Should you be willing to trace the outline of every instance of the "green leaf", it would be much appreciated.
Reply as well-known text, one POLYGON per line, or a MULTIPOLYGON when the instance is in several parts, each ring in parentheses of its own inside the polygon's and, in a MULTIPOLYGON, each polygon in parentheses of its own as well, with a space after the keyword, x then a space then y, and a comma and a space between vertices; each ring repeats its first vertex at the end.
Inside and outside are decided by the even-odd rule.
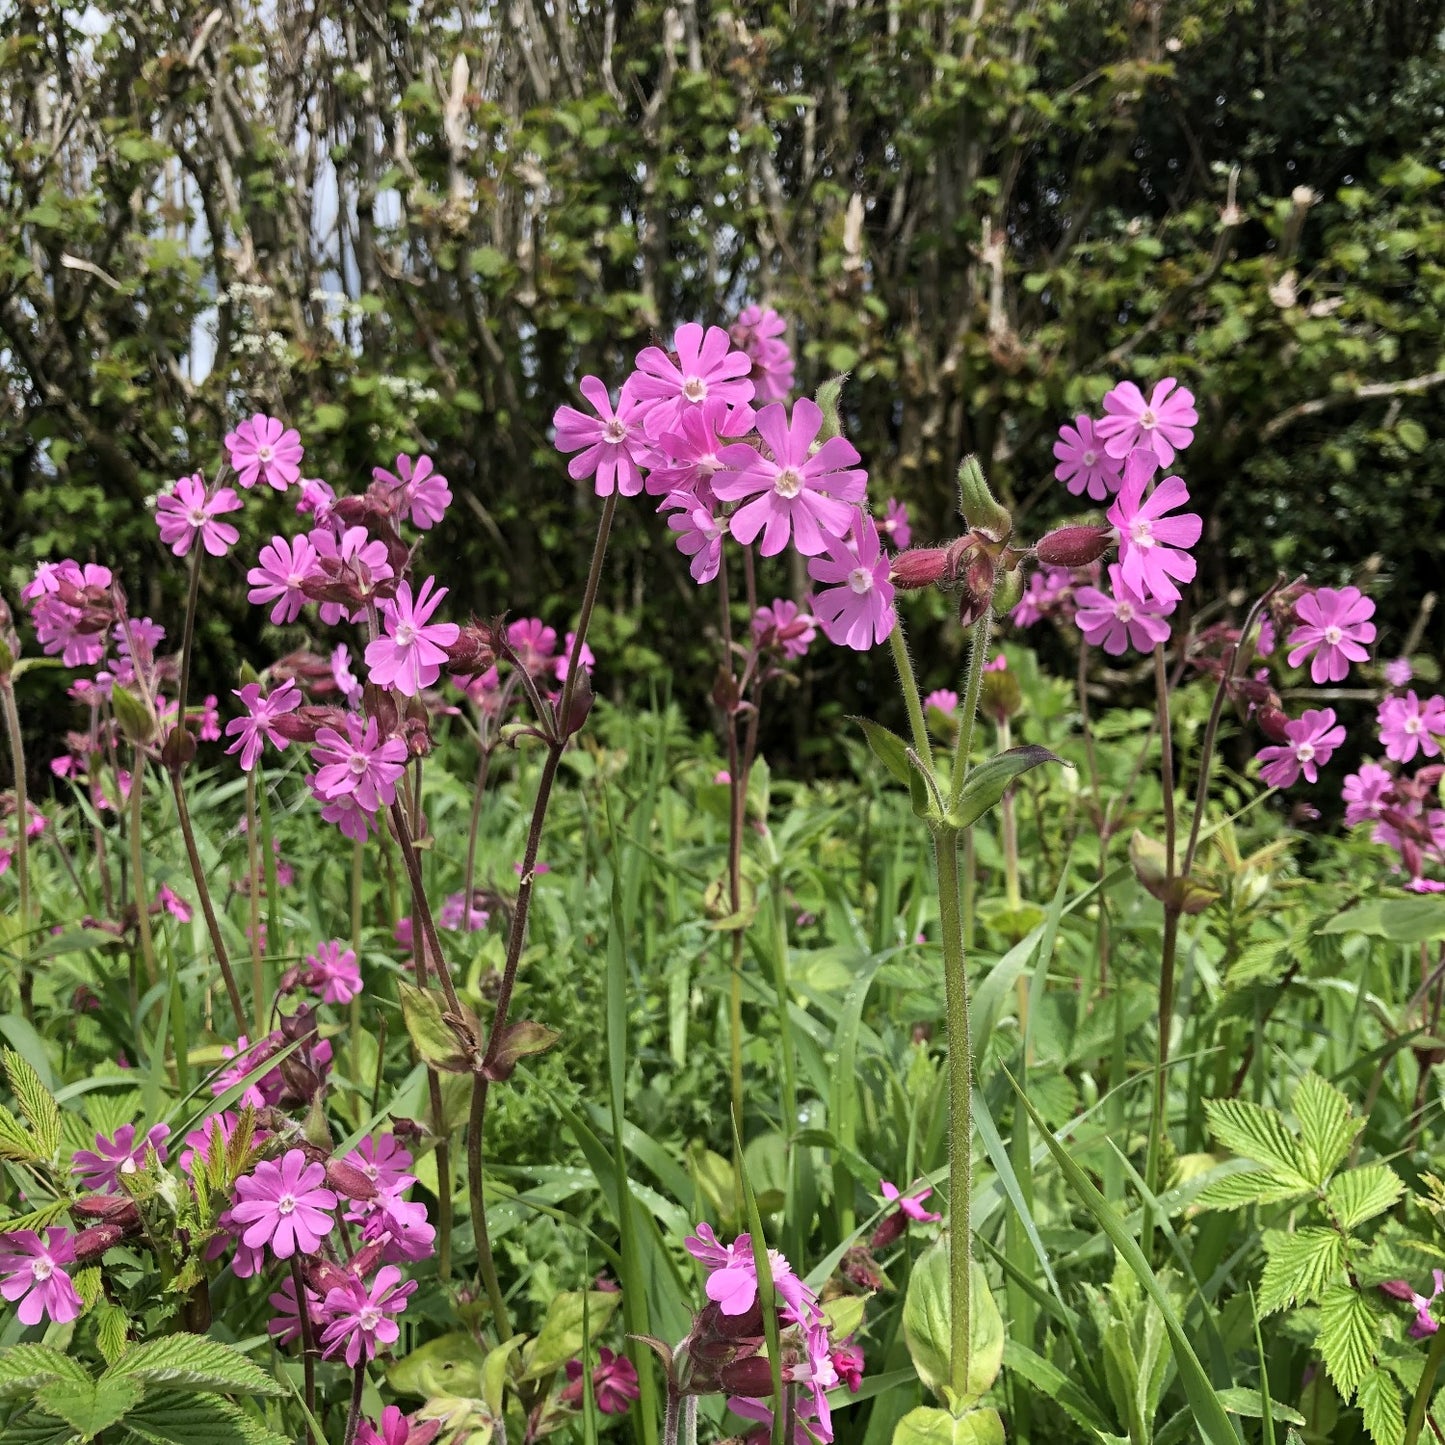
POLYGON ((1342 1229, 1351 1230, 1360 1224, 1392 1208, 1404 1191, 1404 1185, 1394 1171, 1384 1164, 1376 1163, 1349 1170, 1332 1179, 1326 1191, 1326 1202, 1342 1229))
POLYGON ((1391 899, 1373 899, 1345 912, 1323 924, 1317 931, 1322 934, 1363 933, 1401 944, 1412 945, 1445 938, 1445 898, 1437 896, 1391 899))
POLYGON ((4 1424, 4 1445, 68 1445, 75 1437, 69 1426, 58 1424, 54 1418, 38 1413, 28 1413, 20 1417, 11 1419, 4 1424))
POLYGON ((102 1356, 108 1364, 113 1364, 124 1352, 128 1344, 129 1314, 125 1309, 106 1300, 101 1300, 97 1308, 97 1345, 102 1356))
POLYGON ((999 802, 1009 785, 1022 774, 1047 762, 1064 762, 1048 749, 1038 745, 1025 745, 997 754, 970 772, 961 792, 957 813, 949 818, 950 825, 962 828, 969 827, 999 802))
POLYGON ((1258 1204, 1279 1202, 1313 1192, 1296 1181, 1285 1179, 1268 1170, 1244 1170, 1226 1175, 1205 1186, 1195 1198, 1194 1203, 1204 1209, 1228 1210, 1258 1204))
POLYGON ((44 1345, 23 1343, 0 1350, 0 1398, 12 1399, 30 1397, 44 1384, 59 1380, 87 1386, 91 1379, 89 1372, 77 1361, 57 1350, 44 1345))
POLYGON ((4 1069, 21 1111, 33 1128, 40 1158, 52 1159, 59 1147, 61 1132, 59 1108, 34 1067, 15 1050, 6 1047, 0 1055, 4 1069))
POLYGON ((589 1316, 590 1330, 594 1337, 601 1333, 614 1310, 622 1300, 618 1292, 590 1291, 570 1291, 553 1296, 539 1334, 523 1351, 523 1380, 534 1380, 551 1373, 565 1365, 567 1361, 580 1355, 583 1344, 583 1316, 585 1307, 589 1316))
POLYGON ((1314 1185, 1323 1186, 1347 1153, 1364 1121, 1351 1119, 1349 1102, 1345 1095, 1312 1072, 1300 1082, 1292 1101, 1293 1112, 1300 1125, 1300 1141, 1307 1165, 1307 1172, 1314 1185))
POLYGON ((1270 1169, 1282 1183, 1296 1184, 1301 1190, 1310 1190, 1314 1187, 1309 1160, 1277 1111, 1239 1100, 1204 1100, 1212 1132, 1223 1146, 1270 1169))
POLYGON ((1348 1284, 1335 1284, 1324 1292, 1320 1302, 1319 1329, 1316 1343, 1332 1381, 1347 1403, 1372 1366, 1381 1341, 1381 1323, 1373 1304, 1357 1289, 1348 1284))
POLYGON ((388 1384, 398 1393, 424 1397, 444 1395, 472 1398, 481 1396, 486 1355, 470 1333, 454 1332, 431 1340, 388 1368, 386 1375, 388 1384))
POLYGON ((222 1342, 194 1334, 180 1333, 159 1338, 131 1348, 101 1378, 129 1378, 157 1388, 191 1390, 220 1391, 267 1396, 283 1396, 287 1391, 243 1353, 222 1342))
MULTIPOLYGON (((940 1396, 950 1379, 950 1307, 948 1241, 946 1236, 935 1242, 915 1264, 910 1275, 903 1310, 903 1326, 908 1349, 921 1381, 940 1396)), ((969 1368, 965 1397, 959 1403, 975 1402, 992 1386, 1001 1368, 1004 1343, 1004 1327, 982 1266, 976 1261, 970 1261, 969 1368)))
POLYGON ((44 1157, 38 1151, 36 1137, 7 1109, 0 1105, 0 1158, 21 1162, 41 1162, 44 1157))
POLYGON ((909 782, 909 766, 907 758, 907 746, 903 739, 882 725, 862 717, 855 717, 851 720, 856 722, 863 731, 871 751, 895 780, 907 786, 909 782))
POLYGON ((277 1433, 247 1414, 233 1403, 219 1396, 202 1394, 187 1400, 163 1399, 145 1402, 125 1417, 125 1427, 149 1445, 294 1445, 294 1439, 277 1433))
POLYGON ((1365 1425, 1375 1445, 1402 1445, 1405 1434, 1405 1421, 1402 1397, 1394 1379, 1384 1368, 1377 1366, 1367 1372, 1358 1385, 1357 1403, 1362 1411, 1365 1425))
POLYGON ((471 1066, 458 1036, 443 1019, 443 1002, 434 995, 402 980, 397 985, 406 1028, 419 1057, 434 1068, 446 1072, 471 1073, 471 1066))
POLYGON ((65 1421, 84 1439, 88 1440, 122 1418, 143 1396, 143 1385, 127 1380, 87 1380, 83 1383, 68 1379, 52 1381, 35 1392, 35 1403, 40 1409, 65 1421))
POLYGON ((1267 1260, 1261 1280, 1258 1310, 1263 1317, 1295 1302, 1314 1303, 1344 1270, 1344 1241, 1335 1230, 1322 1226, 1306 1226, 1292 1233, 1266 1231, 1264 1238, 1267 1260))
POLYGON ((1002 1421, 997 1411, 990 1408, 971 1410, 958 1417, 944 1410, 932 1407, 917 1407, 902 1417, 894 1429, 891 1445, 1004 1445, 1005 1437, 1002 1421))
POLYGON ((1098 1435, 1109 1433, 1109 1423, 1083 1389, 1054 1364, 1027 1347, 1009 1338, 1004 1343, 1003 1363, 1011 1371, 1029 1382, 1037 1392, 1059 1406, 1084 1429, 1098 1435))
MULTIPOLYGON (((1245 1418, 1258 1419, 1263 1418, 1265 1403, 1259 1390, 1237 1387, 1217 1391, 1220 1400, 1226 1410, 1245 1418)), ((1269 1400, 1269 1406, 1272 1417, 1289 1424, 1302 1425, 1308 1423, 1304 1415, 1274 1400, 1269 1400)))
POLYGON ((526 1343, 527 1335, 518 1334, 487 1353, 482 1369, 482 1397, 493 1417, 501 1418, 503 1413, 504 1391, 508 1361, 513 1353, 526 1343))

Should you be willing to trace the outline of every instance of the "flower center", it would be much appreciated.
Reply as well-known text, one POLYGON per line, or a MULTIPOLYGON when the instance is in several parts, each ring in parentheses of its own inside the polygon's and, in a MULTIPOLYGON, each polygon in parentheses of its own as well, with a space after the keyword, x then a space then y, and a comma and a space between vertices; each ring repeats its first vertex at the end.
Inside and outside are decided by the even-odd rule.
POLYGON ((1138 424, 1143 430, 1153 430, 1158 424, 1158 420, 1152 409, 1146 408, 1139 417, 1138 424))
POLYGON ((126 1175, 134 1175, 137 1171, 137 1164, 133 1157, 128 1156, 120 1163, 118 1173, 126 1175))
POLYGON ((708 393, 707 383, 703 378, 695 376, 689 376, 684 379, 682 387, 682 394, 685 400, 694 403, 698 403, 704 400, 708 393))
POLYGON ((865 567, 860 566, 852 570, 849 574, 849 587, 856 595, 865 595, 872 591, 874 584, 874 579, 872 571, 865 567))
POLYGON ((1082 457, 1083 464, 1087 468, 1092 468, 1098 463, 1098 453, 1092 449, 1084 450, 1082 457))
POLYGON ((384 1311, 373 1305, 368 1305, 359 1310, 357 1317, 360 1328, 367 1332, 374 1332, 381 1321, 384 1311))
POLYGON ((49 1258, 41 1258, 32 1262, 31 1269, 33 1279, 37 1282, 44 1282, 52 1276, 55 1266, 49 1258))
POLYGON ((603 440, 607 443, 615 445, 620 444, 625 440, 627 432, 626 424, 614 418, 605 423, 603 430, 603 440))
POLYGON ((288 1216, 294 1212, 297 1207, 297 1202, 294 1195, 288 1193, 281 1195, 277 1202, 277 1212, 282 1216, 288 1216))
POLYGON ((785 499, 794 499, 803 488, 803 477, 797 469, 792 467, 785 467, 778 473, 774 483, 774 490, 777 495, 785 499))
POLYGON ((1332 625, 1326 627, 1323 632, 1324 641, 1329 647, 1338 646, 1344 637, 1340 626, 1332 625))
POLYGON ((395 629, 394 640, 397 646, 405 648, 411 646, 415 640, 416 630, 412 623, 402 623, 395 629))
POLYGON ((1148 519, 1137 516, 1130 525, 1130 539, 1134 545, 1146 549, 1151 548, 1156 544, 1152 532, 1152 524, 1148 519))
POLYGON ((1403 730, 1408 735, 1418 735, 1422 730, 1422 719, 1417 715, 1412 714, 1406 718, 1403 724, 1403 730))
POLYGON ((1295 745, 1295 754, 1298 760, 1302 765, 1311 762, 1315 756, 1315 746, 1309 742, 1302 742, 1295 745))
POLYGON ((366 773, 368 766, 367 758, 362 753, 353 753, 348 762, 349 771, 355 776, 359 777, 366 773))
POLYGON ((274 458, 274 454, 272 448, 268 445, 263 445, 257 449, 256 455, 258 460, 263 463, 270 463, 274 458))
POLYGON ((1127 624, 1133 620, 1135 615, 1133 605, 1127 602, 1122 601, 1115 604, 1116 619, 1127 624))

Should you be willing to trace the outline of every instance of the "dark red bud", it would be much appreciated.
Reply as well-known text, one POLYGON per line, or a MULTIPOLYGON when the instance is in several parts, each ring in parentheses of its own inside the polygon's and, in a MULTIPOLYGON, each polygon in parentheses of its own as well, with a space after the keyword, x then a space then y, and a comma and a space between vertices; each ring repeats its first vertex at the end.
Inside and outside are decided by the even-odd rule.
POLYGON ((139 1230, 141 1223, 138 1208, 132 1200, 120 1196, 102 1195, 86 1195, 71 1203, 70 1210, 72 1215, 81 1219, 92 1220, 117 1226, 126 1231, 139 1230))
POLYGON ((73 1239, 74 1258, 78 1264, 88 1264, 97 1260, 108 1250, 124 1240, 127 1232, 117 1224, 106 1223, 92 1226, 81 1231, 73 1239))
POLYGON ((484 672, 496 663, 496 651, 493 643, 490 629, 474 622, 462 627, 457 640, 448 650, 449 668, 453 673, 474 675, 484 672))
POLYGON ((352 1257, 350 1264, 351 1269, 360 1276, 368 1275, 381 1261, 389 1238, 383 1238, 363 1245, 352 1257))
POLYGON ((169 771, 178 771, 191 762, 195 756, 197 749, 197 742, 185 724, 172 727, 161 748, 161 761, 169 771))
POLYGON ((749 1357, 732 1361, 722 1366, 717 1375, 725 1393, 749 1397, 769 1397, 772 1392, 771 1364, 765 1355, 754 1355, 749 1357))
POLYGON ((949 548, 913 548, 900 553, 893 560, 890 571, 890 581, 899 590, 915 590, 939 584, 945 577, 949 569, 949 548))
POLYGON ((741 1315, 726 1315, 715 1302, 708 1305, 697 1315, 694 1334, 732 1341, 747 1339, 763 1339, 765 1332, 761 1304, 756 1298, 751 1307, 741 1315))
POLYGON ((1034 550, 1039 561, 1047 565, 1070 567, 1086 566, 1101 559, 1113 543, 1113 529, 1101 526, 1076 525, 1059 528, 1040 539, 1034 550))
POLYGON ((868 1249, 860 1245, 855 1245, 846 1251, 840 1264, 840 1274, 859 1290, 880 1290, 890 1287, 887 1278, 868 1249))
POLYGON ((1290 720, 1287 714, 1275 707, 1267 705, 1257 710, 1256 719, 1261 730, 1272 742, 1282 745, 1289 741, 1285 729, 1290 720))
POLYGON ((869 1250, 880 1253, 895 1243, 907 1232, 908 1223, 907 1216, 899 1209, 885 1217, 875 1230, 869 1242, 869 1250))
POLYGON ((313 1257, 306 1260, 302 1267, 306 1284, 324 1298, 327 1292, 332 1289, 345 1289, 351 1280, 353 1272, 342 1268, 331 1262, 319 1257, 313 1257))
POLYGON ((571 697, 568 717, 559 720, 565 738, 571 738, 582 730, 593 706, 594 698, 586 671, 580 668, 571 697))
POLYGON ((352 1200, 369 1201, 377 1198, 377 1189, 374 1181, 358 1168, 342 1160, 333 1159, 326 1164, 326 1177, 328 1185, 336 1192, 352 1200))
POLYGON ((407 718, 402 727, 401 736, 406 745, 409 757, 424 757, 429 755, 433 746, 426 718, 407 718))

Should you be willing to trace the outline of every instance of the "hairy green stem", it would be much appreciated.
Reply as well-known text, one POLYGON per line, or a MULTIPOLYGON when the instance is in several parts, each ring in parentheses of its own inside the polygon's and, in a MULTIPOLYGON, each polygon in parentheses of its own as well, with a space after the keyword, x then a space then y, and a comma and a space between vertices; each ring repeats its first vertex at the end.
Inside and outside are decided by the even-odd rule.
POLYGON ((1427 1416, 1429 1404, 1441 1365, 1445 1360, 1445 1328, 1435 1332, 1417 1387, 1406 1424, 1402 1445, 1416 1445, 1427 1416))
POLYGON ((142 811, 144 784, 145 755, 138 744, 134 753, 134 763, 131 781, 129 838, 132 875, 132 892, 137 914, 137 926, 149 984, 154 987, 159 978, 149 913, 149 896, 145 879, 142 844, 142 811))
POLYGON ((196 544, 192 549, 189 570, 188 592, 184 623, 178 686, 176 726, 185 727, 187 697, 194 638, 194 627, 198 598, 200 566, 202 547, 196 544))
POLYGON ((932 751, 912 660, 902 633, 901 623, 896 622, 889 636, 890 647, 902 690, 916 752, 925 765, 932 767, 932 751))
POLYGON ((28 1021, 33 1020, 33 973, 30 962, 31 953, 30 926, 29 810, 25 759, 22 734, 12 680, 8 672, 0 680, 0 707, 4 713, 13 770, 16 807, 16 837, 15 856, 18 884, 21 934, 19 942, 21 953, 19 991, 21 1014, 28 1021))
POLYGON ((254 1039, 259 1040, 267 1035, 268 1005, 260 937, 260 871, 258 827, 256 800, 258 766, 247 773, 246 809, 248 878, 249 941, 253 995, 254 1039))
POLYGON ((965 692, 959 715, 959 731, 955 752, 949 799, 949 814, 956 813, 969 769, 969 762, 992 623, 992 610, 989 606, 973 625, 965 692))

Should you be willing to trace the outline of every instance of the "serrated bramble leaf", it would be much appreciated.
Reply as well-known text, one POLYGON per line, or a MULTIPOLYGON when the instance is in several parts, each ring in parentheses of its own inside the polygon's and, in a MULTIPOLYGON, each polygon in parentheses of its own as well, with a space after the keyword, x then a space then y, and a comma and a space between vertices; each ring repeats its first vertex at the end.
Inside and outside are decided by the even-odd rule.
POLYGON ((30 1412, 19 1418, 13 1418, 5 1423, 4 1432, 5 1445, 69 1445, 75 1438, 71 1428, 40 1412, 30 1412))
POLYGON ((51 1159, 59 1148, 61 1133, 59 1108, 32 1065, 19 1052, 6 1048, 0 1055, 0 1059, 22 1113, 32 1126, 39 1158, 51 1159))
POLYGON ((1366 1428, 1375 1445, 1402 1445, 1405 1433, 1405 1419, 1400 1391, 1393 1377, 1383 1368, 1377 1366, 1366 1373, 1358 1387, 1357 1403, 1362 1411, 1366 1428))
POLYGON ((66 1380, 81 1384, 87 1384, 91 1377, 80 1363, 59 1351, 44 1345, 25 1343, 0 1350, 0 1398, 22 1398, 32 1396, 41 1385, 57 1380, 66 1380))
POLYGON ((90 1266, 76 1270, 72 1275, 72 1282, 81 1299, 84 1310, 89 1312, 102 1297, 103 1291, 101 1272, 98 1266, 90 1266))
POLYGON ((88 1440, 118 1421, 143 1397, 143 1386, 137 1381, 115 1379, 87 1380, 83 1383, 71 1380, 55 1380, 36 1391, 35 1402, 38 1408, 65 1421, 84 1439, 88 1440))
POLYGON ((1224 1176, 1205 1186, 1195 1198, 1194 1203, 1201 1208, 1222 1210, 1235 1209, 1251 1205, 1280 1202, 1311 1192, 1297 1182, 1285 1179, 1269 1170, 1245 1170, 1224 1176))
POLYGON ((1345 1095, 1315 1074, 1307 1074, 1297 1088, 1292 1101, 1293 1111, 1300 1126, 1300 1143, 1308 1164, 1307 1172, 1313 1183, 1322 1187, 1347 1154, 1364 1121, 1351 1118, 1349 1102, 1345 1095))
POLYGON ((1404 1191, 1404 1184, 1388 1165, 1376 1163, 1349 1170, 1331 1179, 1326 1191, 1326 1202, 1341 1228, 1349 1230, 1393 1207, 1404 1191))
POLYGON ((203 1394, 187 1400, 163 1399, 145 1402, 125 1418, 126 1428, 149 1445, 293 1445, 292 1440, 273 1431, 220 1396, 203 1394))
POLYGON ((1268 1260, 1262 1274, 1258 1307, 1262 1317, 1296 1302, 1307 1303, 1315 1302, 1342 1272, 1344 1259, 1343 1239, 1332 1228, 1311 1225, 1292 1233, 1268 1230, 1263 1237, 1268 1260))
POLYGON ((1349 1284, 1334 1284, 1324 1291, 1320 1300, 1319 1329, 1316 1344, 1332 1381, 1347 1403, 1356 1388, 1373 1365, 1381 1337, 1381 1318, 1368 1298, 1349 1284))
POLYGON ((0 1158, 21 1162, 37 1162, 43 1157, 38 1151, 36 1137, 7 1109, 0 1105, 0 1158))
POLYGON ((134 1347, 106 1371, 102 1379, 129 1378, 160 1389, 226 1391, 257 1395, 283 1396, 287 1390, 241 1352, 219 1341, 192 1334, 181 1333, 162 1337, 134 1347))
POLYGON ((125 1352, 128 1342, 129 1317, 126 1310, 103 1299, 96 1312, 97 1324, 97 1344, 102 1356, 108 1364, 113 1364, 125 1352))
POLYGON ((1267 1168, 1283 1182, 1295 1184, 1302 1189, 1313 1189, 1308 1160, 1300 1144, 1276 1111, 1243 1101, 1229 1099, 1204 1101, 1213 1135, 1224 1147, 1267 1168))
POLYGON ((60 1220, 67 1214, 68 1202, 64 1200, 58 1200, 42 1207, 28 1214, 0 1221, 0 1233, 11 1233, 29 1230, 39 1232, 60 1220))

